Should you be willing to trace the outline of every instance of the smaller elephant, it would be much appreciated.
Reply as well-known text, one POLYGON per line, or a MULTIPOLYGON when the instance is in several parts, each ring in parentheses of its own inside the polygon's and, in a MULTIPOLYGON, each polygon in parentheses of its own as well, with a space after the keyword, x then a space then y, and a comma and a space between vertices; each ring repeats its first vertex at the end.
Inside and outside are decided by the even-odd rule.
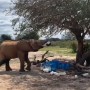
POLYGON ((84 65, 85 60, 86 62, 86 66, 90 66, 90 50, 88 51, 83 54, 81 59, 80 62, 81 65, 84 65))
POLYGON ((51 43, 44 40, 36 40, 30 39, 32 40, 27 40, 13 41, 5 41, 1 43, 0 48, 0 66, 3 64, 7 65, 6 66, 6 71, 11 71, 12 70, 9 64, 10 59, 17 58, 19 58, 20 62, 20 70, 21 72, 25 71, 24 68, 24 64, 26 61, 27 65, 26 70, 30 70, 31 68, 31 63, 28 58, 28 52, 35 52, 44 47, 45 46, 49 46, 50 44, 51 43))

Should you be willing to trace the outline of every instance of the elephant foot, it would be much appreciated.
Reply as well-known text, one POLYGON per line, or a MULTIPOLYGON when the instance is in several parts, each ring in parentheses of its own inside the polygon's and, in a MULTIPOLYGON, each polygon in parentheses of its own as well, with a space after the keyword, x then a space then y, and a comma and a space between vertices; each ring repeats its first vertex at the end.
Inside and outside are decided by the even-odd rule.
POLYGON ((10 68, 6 68, 6 71, 12 71, 12 69, 10 68))
POLYGON ((30 67, 26 67, 27 72, 28 71, 31 71, 31 68, 30 67))
POLYGON ((25 70, 24 69, 20 69, 19 72, 25 72, 25 70))

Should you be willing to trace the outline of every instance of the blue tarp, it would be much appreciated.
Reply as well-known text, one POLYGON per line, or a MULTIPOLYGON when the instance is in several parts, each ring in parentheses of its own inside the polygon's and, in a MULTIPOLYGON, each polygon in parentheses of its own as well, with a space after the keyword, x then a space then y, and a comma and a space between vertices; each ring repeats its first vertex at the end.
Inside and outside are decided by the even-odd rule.
POLYGON ((61 69, 66 71, 70 70, 73 66, 71 63, 58 60, 54 59, 56 60, 49 61, 42 63, 42 67, 44 68, 48 68, 48 67, 52 69, 49 71, 55 71, 56 73, 57 70, 61 70, 61 69))

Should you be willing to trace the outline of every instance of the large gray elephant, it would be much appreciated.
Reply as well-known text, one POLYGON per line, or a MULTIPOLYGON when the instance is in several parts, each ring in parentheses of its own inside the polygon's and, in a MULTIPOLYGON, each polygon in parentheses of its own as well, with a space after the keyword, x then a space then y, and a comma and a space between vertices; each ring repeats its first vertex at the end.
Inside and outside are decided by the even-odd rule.
POLYGON ((44 40, 36 40, 30 39, 32 40, 27 40, 13 41, 3 41, 5 42, 1 43, 0 48, 0 66, 3 64, 7 65, 4 67, 6 67, 6 71, 11 71, 12 69, 10 67, 9 63, 10 59, 17 58, 19 58, 20 62, 20 70, 21 72, 25 71, 24 66, 25 61, 27 64, 26 70, 30 70, 31 68, 31 64, 28 58, 28 52, 32 51, 36 52, 34 51, 37 51, 45 46, 47 46, 51 44, 44 40))

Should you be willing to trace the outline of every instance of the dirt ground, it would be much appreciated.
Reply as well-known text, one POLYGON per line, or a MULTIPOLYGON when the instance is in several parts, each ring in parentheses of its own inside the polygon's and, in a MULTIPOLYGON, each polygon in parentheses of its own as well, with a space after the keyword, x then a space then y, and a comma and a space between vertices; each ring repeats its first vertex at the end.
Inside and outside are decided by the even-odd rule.
MULTIPOLYGON (((87 78, 79 76, 76 79, 74 75, 66 74, 68 75, 62 76, 51 75, 48 73, 46 73, 40 70, 40 67, 37 67, 32 65, 32 67, 31 71, 27 71, 22 73, 19 72, 19 64, 20 64, 18 59, 14 59, 10 61, 10 66, 12 67, 13 71, 7 72, 9 71, 5 71, 5 66, 1 66, 0 69, 0 90, 90 90, 90 78, 87 78)), ((42 53, 40 51, 38 55, 37 53, 37 55, 38 59, 40 55, 41 56, 42 53)), ((32 57, 30 57, 31 53, 29 55, 29 58, 34 58, 32 57)), ((31 55, 33 56, 35 54, 36 54, 35 52, 34 54, 31 55)), ((61 57, 63 58, 64 57, 60 56, 61 57)), ((69 58, 68 56, 67 60, 69 58)), ((59 59, 59 56, 57 56, 58 57, 59 59)), ((53 58, 55 58, 54 56, 53 58)), ((74 59, 73 57, 72 59, 74 59)))

